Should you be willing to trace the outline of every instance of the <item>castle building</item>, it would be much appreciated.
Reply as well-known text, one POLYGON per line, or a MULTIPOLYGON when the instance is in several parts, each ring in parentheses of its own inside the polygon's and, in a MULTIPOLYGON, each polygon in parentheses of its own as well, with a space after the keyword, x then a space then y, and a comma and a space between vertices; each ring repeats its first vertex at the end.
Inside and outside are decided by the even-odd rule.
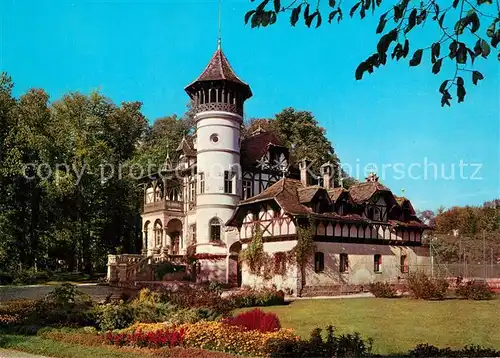
POLYGON ((305 286, 323 286, 343 284, 360 285, 379 280, 393 280, 407 273, 410 268, 428 264, 428 248, 422 244, 422 233, 429 228, 417 218, 409 200, 395 196, 372 175, 363 183, 356 184, 348 190, 333 187, 333 166, 326 162, 321 168, 322 186, 312 185, 306 160, 301 161, 299 168, 290 167, 288 150, 272 133, 258 130, 246 138, 242 138, 244 102, 252 96, 251 88, 235 74, 219 45, 208 65, 199 77, 185 88, 194 105, 195 113, 195 135, 183 138, 178 147, 178 161, 173 164, 168 155, 162 170, 143 179, 144 197, 142 213, 143 239, 142 255, 109 255, 108 278, 113 282, 152 279, 151 275, 140 275, 159 262, 178 259, 189 252, 197 260, 194 281, 215 280, 233 285, 274 286, 297 293, 305 286), (310 264, 306 270, 301 270, 294 261, 284 259, 297 243, 297 227, 311 226, 314 232, 315 252, 311 253, 310 264), (263 249, 272 265, 263 265, 257 272, 238 260, 239 252, 247 247, 258 231, 264 240, 263 249))

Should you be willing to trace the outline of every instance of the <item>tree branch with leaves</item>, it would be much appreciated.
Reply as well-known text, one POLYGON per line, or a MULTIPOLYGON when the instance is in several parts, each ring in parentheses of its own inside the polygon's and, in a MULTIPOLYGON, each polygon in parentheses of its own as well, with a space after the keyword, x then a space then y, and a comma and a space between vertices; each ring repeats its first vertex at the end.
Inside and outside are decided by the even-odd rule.
POLYGON ((402 0, 389 3, 382 0, 360 0, 354 3, 344 4, 342 0, 319 0, 315 1, 303 0, 262 0, 256 7, 245 14, 245 23, 250 24, 252 28, 270 26, 277 22, 278 15, 289 14, 290 26, 296 26, 302 16, 305 26, 319 28, 323 23, 323 18, 327 18, 330 24, 336 20, 339 24, 344 18, 344 11, 348 9, 350 19, 358 14, 362 21, 370 11, 373 17, 382 10, 375 33, 380 35, 375 51, 357 66, 355 73, 355 80, 361 80, 365 73, 373 73, 375 69, 386 65, 389 56, 393 60, 409 59, 409 67, 421 66, 424 53, 428 53, 432 65, 431 72, 435 75, 439 74, 444 61, 451 61, 454 65, 453 75, 443 80, 439 88, 442 106, 450 106, 452 97, 450 91, 454 86, 458 103, 463 102, 466 94, 464 74, 467 74, 474 85, 484 79, 484 75, 476 69, 475 59, 486 59, 490 56, 491 48, 497 49, 500 39, 500 25, 497 30, 497 25, 500 21, 500 0, 432 0, 422 1, 402 0), (409 35, 421 30, 427 22, 433 23, 439 36, 427 47, 415 48, 410 57, 411 45, 409 35))

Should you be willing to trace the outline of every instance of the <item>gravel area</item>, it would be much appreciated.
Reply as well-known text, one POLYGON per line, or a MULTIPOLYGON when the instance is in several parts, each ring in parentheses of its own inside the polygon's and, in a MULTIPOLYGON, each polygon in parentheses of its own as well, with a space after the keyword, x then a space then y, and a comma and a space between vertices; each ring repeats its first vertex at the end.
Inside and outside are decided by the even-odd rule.
MULTIPOLYGON (((45 285, 31 285, 29 286, 0 286, 0 302, 5 301, 19 299, 40 299, 53 290, 57 286, 45 285)), ((114 296, 119 296, 123 291, 123 289, 90 283, 88 284, 77 284, 78 289, 91 296, 95 300, 104 300, 110 293, 114 296)))

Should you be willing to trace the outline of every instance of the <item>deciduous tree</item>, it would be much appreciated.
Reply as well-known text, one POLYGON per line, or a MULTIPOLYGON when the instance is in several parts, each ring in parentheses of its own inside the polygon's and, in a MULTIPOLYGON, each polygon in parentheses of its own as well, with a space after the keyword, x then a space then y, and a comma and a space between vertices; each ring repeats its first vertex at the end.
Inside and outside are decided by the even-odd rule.
POLYGON ((495 51, 500 43, 500 7, 499 0, 429 0, 423 1, 401 0, 386 1, 378 0, 357 0, 347 3, 340 0, 320 0, 316 1, 304 0, 259 0, 255 8, 247 12, 244 17, 245 23, 250 23, 252 28, 270 26, 277 22, 278 17, 287 17, 293 27, 301 21, 308 27, 321 27, 325 22, 334 23, 343 21, 345 17, 364 19, 367 15, 378 16, 379 20, 374 32, 380 36, 373 53, 357 66, 354 75, 357 80, 361 80, 365 73, 373 73, 375 69, 382 67, 390 60, 398 61, 404 59, 408 61, 410 67, 418 66, 428 61, 432 64, 431 71, 434 75, 439 74, 444 62, 452 62, 454 71, 445 75, 439 88, 442 106, 451 106, 452 93, 456 98, 458 103, 464 101, 466 94, 466 83, 476 85, 486 77, 477 69, 482 60, 493 57, 500 59, 500 52, 495 51), (413 39, 426 25, 433 27, 435 35, 425 47, 413 47, 413 39))

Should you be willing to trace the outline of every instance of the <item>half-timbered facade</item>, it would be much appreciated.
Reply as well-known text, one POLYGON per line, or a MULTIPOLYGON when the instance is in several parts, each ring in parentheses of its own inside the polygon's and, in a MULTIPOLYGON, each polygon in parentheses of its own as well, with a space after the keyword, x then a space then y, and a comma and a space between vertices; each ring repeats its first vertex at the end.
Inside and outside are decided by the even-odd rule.
MULTIPOLYGON (((300 180, 284 178, 258 195, 241 202, 228 224, 238 227, 243 250, 259 232, 263 239, 264 251, 272 259, 288 254, 297 244, 297 226, 311 227, 315 248, 302 275, 297 265, 287 261, 288 268, 270 276, 262 273, 252 273, 244 266, 243 271, 243 284, 253 286, 265 286, 274 285, 280 288, 298 292, 304 287, 346 285, 364 285, 377 281, 389 281, 396 282, 405 277, 409 270, 425 268, 429 263, 428 247, 422 244, 422 234, 428 227, 418 219, 408 199, 394 196, 390 190, 378 182, 378 178, 373 174, 368 177, 366 182, 353 185, 349 190, 338 188, 327 189, 321 186, 308 186, 306 175, 300 180)), ((327 176, 326 181, 332 182, 327 176)))

